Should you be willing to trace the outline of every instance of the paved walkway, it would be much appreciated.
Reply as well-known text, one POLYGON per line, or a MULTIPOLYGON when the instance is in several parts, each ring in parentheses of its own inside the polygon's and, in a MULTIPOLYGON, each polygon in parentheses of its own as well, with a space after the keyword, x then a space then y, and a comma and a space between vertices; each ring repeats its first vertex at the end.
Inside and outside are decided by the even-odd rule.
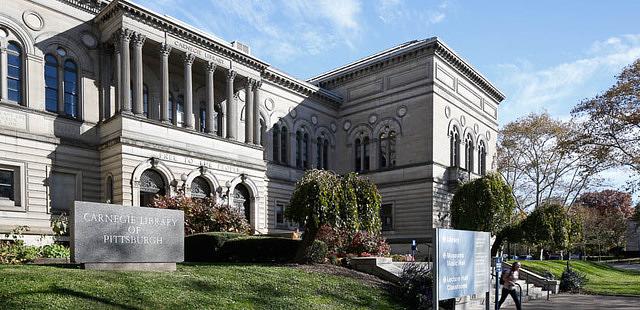
POLYGON ((611 263, 610 266, 621 269, 631 270, 638 271, 640 272, 640 264, 636 264, 620 263, 611 263))
MULTIPOLYGON (((549 309, 556 310, 567 310, 580 309, 589 310, 593 309, 630 310, 640 310, 640 297, 621 297, 613 296, 561 294, 559 295, 552 295, 550 302, 545 299, 528 301, 522 305, 523 310, 545 310, 549 309)), ((502 307, 501 310, 515 309, 514 304, 506 307, 502 307)))

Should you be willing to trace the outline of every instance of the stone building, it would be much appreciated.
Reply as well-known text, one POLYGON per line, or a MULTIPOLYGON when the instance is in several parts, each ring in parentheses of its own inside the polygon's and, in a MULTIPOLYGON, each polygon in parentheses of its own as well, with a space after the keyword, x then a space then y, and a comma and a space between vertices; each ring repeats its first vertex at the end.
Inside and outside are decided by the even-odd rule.
POLYGON ((413 239, 428 243, 432 228, 447 225, 450 194, 457 183, 495 168, 498 105, 505 96, 438 38, 411 41, 303 81, 290 76, 252 55, 249 47, 239 42, 229 43, 176 20, 128 1, 78 0, 4 1, 0 13, 0 232, 7 232, 19 225, 29 225, 31 235, 51 234, 50 223, 53 215, 68 210, 75 199, 138 206, 146 205, 156 195, 174 195, 178 190, 195 197, 210 195, 243 209, 256 234, 274 233, 295 228, 282 216, 295 182, 307 168, 329 169, 341 173, 356 171, 376 181, 383 196, 382 215, 384 234, 392 243, 405 244, 413 239))

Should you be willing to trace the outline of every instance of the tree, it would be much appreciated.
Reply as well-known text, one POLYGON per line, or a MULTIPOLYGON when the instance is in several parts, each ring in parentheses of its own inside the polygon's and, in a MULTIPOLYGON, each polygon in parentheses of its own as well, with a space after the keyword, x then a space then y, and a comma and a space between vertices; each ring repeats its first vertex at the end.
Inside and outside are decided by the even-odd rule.
MULTIPOLYGON (((463 184, 455 192, 451 205, 451 216, 452 226, 457 229, 460 229, 491 232, 492 235, 499 236, 502 230, 507 227, 516 207, 511 188, 507 185, 499 174, 495 173, 490 173, 483 177, 463 184)), ((493 256, 496 254, 503 240, 496 240, 491 251, 493 256)))
POLYGON ((583 123, 575 140, 577 145, 595 162, 603 162, 616 167, 626 167, 635 172, 635 179, 630 180, 631 189, 635 190, 640 184, 640 147, 640 58, 627 67, 618 75, 616 84, 602 94, 590 99, 583 101, 572 110, 572 115, 583 123))
POLYGON ((532 211, 519 225, 521 240, 529 244, 540 247, 541 251, 540 259, 542 259, 542 249, 555 250, 565 250, 569 248, 571 237, 573 233, 572 228, 572 223, 564 206, 557 204, 544 204, 532 211))
POLYGON ((583 232, 585 245, 591 248, 595 247, 599 253, 604 249, 608 249, 615 247, 622 246, 625 239, 625 234, 627 227, 627 220, 633 216, 633 209, 631 206, 631 196, 629 193, 613 190, 606 190, 598 192, 591 192, 583 194, 577 202, 578 206, 578 211, 581 217, 582 223, 584 228, 583 232))
POLYGON ((303 225, 304 231, 302 245, 297 254, 297 259, 303 259, 306 250, 314 241, 320 228, 326 224, 334 228, 345 229, 354 233, 362 230, 376 235, 380 233, 381 225, 379 218, 380 202, 380 195, 374 183, 355 174, 348 174, 344 178, 328 170, 307 170, 302 178, 297 182, 291 197, 289 205, 285 212, 286 218, 303 225))
POLYGON ((498 135, 498 170, 513 189, 517 205, 521 212, 526 212, 541 205, 552 201, 564 205, 571 205, 581 192, 598 180, 594 176, 601 168, 596 162, 584 160, 579 151, 572 142, 575 126, 574 122, 565 122, 553 119, 549 114, 532 114, 505 125, 498 135))
POLYGON ((640 222, 640 203, 639 203, 635 206, 634 211, 632 218, 635 221, 640 222))

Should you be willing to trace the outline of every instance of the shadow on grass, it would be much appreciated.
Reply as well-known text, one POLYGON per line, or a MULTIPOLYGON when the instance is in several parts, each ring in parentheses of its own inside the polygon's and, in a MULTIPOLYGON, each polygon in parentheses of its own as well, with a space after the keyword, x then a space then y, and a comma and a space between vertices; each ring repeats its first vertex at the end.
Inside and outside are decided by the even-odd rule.
MULTIPOLYGON (((80 291, 55 286, 48 290, 34 291, 28 291, 3 295, 3 297, 0 301, 0 309, 21 309, 33 307, 38 308, 47 308, 51 305, 45 304, 35 304, 25 305, 25 301, 18 297, 22 295, 27 295, 31 296, 35 294, 39 294, 63 296, 69 296, 81 299, 87 302, 99 303, 105 306, 110 306, 122 309, 135 310, 142 308, 116 302, 110 299, 99 297, 80 291)), ((37 303, 39 301, 32 298, 31 302, 37 303)), ((85 305, 90 306, 90 303, 85 305)))

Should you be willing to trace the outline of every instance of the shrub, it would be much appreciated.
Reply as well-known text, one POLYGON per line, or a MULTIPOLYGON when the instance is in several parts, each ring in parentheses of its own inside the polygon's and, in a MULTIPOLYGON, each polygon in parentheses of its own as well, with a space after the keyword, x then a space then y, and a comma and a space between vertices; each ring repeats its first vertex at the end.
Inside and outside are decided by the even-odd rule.
POLYGON ((575 270, 571 268, 568 264, 561 276, 560 281, 560 291, 565 292, 578 293, 584 286, 588 281, 586 275, 575 270))
POLYGON ((154 200, 153 207, 164 209, 173 209, 182 210, 184 214, 185 235, 215 231, 228 232, 251 233, 251 228, 242 212, 228 205, 219 204, 214 197, 208 197, 203 199, 186 197, 181 191, 178 195, 172 197, 162 196, 157 196, 154 200))
POLYGON ((22 240, 16 240, 12 242, 0 242, 0 263, 5 264, 18 264, 26 262, 31 261, 39 257, 41 251, 40 247, 30 246, 26 246, 22 240))
POLYGON ((60 214, 52 217, 51 224, 52 231, 54 232, 54 235, 59 236, 68 236, 69 234, 69 229, 68 231, 69 223, 69 218, 67 214, 63 212, 63 213, 60 214))
POLYGON ((59 244, 52 244, 50 245, 46 245, 42 247, 42 257, 47 258, 70 258, 70 249, 66 246, 59 244))
POLYGON ((310 247, 306 249, 307 253, 306 254, 306 263, 324 263, 327 257, 328 250, 327 249, 327 244, 324 242, 319 240, 315 240, 310 247))
POLYGON ((400 298, 408 304, 411 309, 430 309, 432 305, 432 294, 433 282, 431 270, 426 264, 407 263, 404 267, 398 284, 400 298))
POLYGON ((294 261, 298 249, 302 242, 301 240, 297 240, 277 237, 244 237, 229 240, 225 242, 216 255, 216 261, 241 262, 263 262, 288 263, 294 261))
POLYGON ((345 247, 345 252, 348 253, 358 254, 360 256, 381 256, 388 255, 390 250, 390 246, 386 242, 383 237, 379 234, 370 233, 365 231, 357 231, 350 239, 350 243, 345 247))
POLYGON ((195 234, 185 237, 185 261, 197 262, 216 261, 218 252, 222 247, 226 241, 244 236, 245 234, 229 232, 211 232, 207 233, 203 233, 195 234))

